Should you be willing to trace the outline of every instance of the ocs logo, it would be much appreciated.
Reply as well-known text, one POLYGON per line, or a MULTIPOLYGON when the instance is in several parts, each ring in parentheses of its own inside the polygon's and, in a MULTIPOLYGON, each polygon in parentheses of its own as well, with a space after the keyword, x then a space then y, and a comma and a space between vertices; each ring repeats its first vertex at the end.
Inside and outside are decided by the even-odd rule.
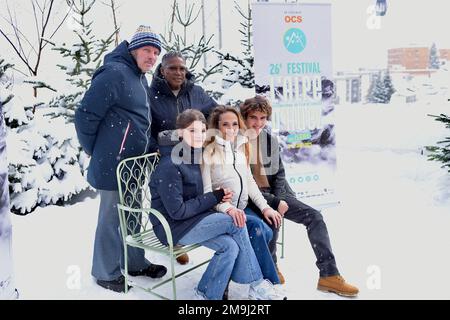
POLYGON ((285 22, 288 23, 301 23, 303 20, 302 16, 288 16, 288 15, 284 17, 285 22))
POLYGON ((290 52, 296 54, 300 53, 301 52, 305 49, 307 43, 306 36, 303 31, 297 28, 291 28, 285 32, 283 40, 285 48, 290 52))

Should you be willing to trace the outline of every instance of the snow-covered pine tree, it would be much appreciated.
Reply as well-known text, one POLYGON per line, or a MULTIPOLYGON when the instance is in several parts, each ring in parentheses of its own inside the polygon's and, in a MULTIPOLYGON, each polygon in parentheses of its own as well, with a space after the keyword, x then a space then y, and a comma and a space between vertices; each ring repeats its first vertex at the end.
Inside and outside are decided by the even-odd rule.
MULTIPOLYGON (((35 110, 36 102, 23 100, 17 104, 24 107, 8 109, 22 117, 11 117, 11 124, 16 124, 9 136, 7 144, 16 146, 10 157, 11 168, 10 173, 11 203, 12 211, 18 214, 26 214, 33 211, 38 205, 59 204, 69 200, 73 195, 90 188, 84 177, 88 163, 88 158, 79 145, 74 126, 72 121, 76 104, 82 97, 85 91, 89 87, 92 74, 100 64, 104 55, 113 41, 114 32, 105 40, 96 38, 93 33, 92 26, 92 20, 88 21, 86 16, 91 10, 96 0, 78 0, 72 2, 74 34, 77 40, 74 44, 69 46, 64 44, 57 48, 63 57, 70 59, 67 65, 59 65, 67 74, 67 86, 57 93, 61 93, 47 104, 40 103, 41 107, 35 110), (26 111, 21 113, 22 109, 26 111)), ((41 87, 50 88, 41 79, 33 78, 26 82, 41 87)))
POLYGON ((26 214, 34 210, 37 206, 69 199, 72 195, 87 187, 86 183, 80 172, 78 160, 83 164, 83 159, 77 159, 72 152, 77 149, 72 147, 74 139, 64 123, 57 119, 50 119, 44 115, 46 110, 35 106, 45 107, 45 103, 37 99, 29 88, 30 84, 38 85, 43 84, 40 88, 48 87, 43 80, 33 77, 28 77, 23 81, 17 81, 12 85, 12 75, 8 71, 13 66, 2 61, 0 69, 1 99, 5 103, 4 108, 6 122, 9 129, 7 138, 9 167, 8 173, 11 201, 11 210, 18 214, 26 214), (70 167, 68 163, 76 164, 78 168, 78 174, 70 167))
POLYGON ((186 65, 189 71, 195 75, 195 81, 201 84, 209 77, 220 72, 221 62, 217 63, 214 65, 210 65, 205 68, 200 65, 204 55, 210 53, 214 47, 211 43, 213 36, 212 34, 209 38, 202 35, 197 41, 190 42, 188 39, 188 34, 192 34, 190 29, 192 24, 196 21, 200 13, 201 8, 194 14, 195 3, 188 4, 188 0, 184 0, 184 9, 180 9, 180 4, 175 0, 172 5, 172 11, 168 24, 169 26, 168 35, 160 34, 163 48, 167 51, 177 51, 182 53, 186 60, 186 65), (181 30, 183 34, 178 34, 176 30, 181 30))
POLYGON ((8 63, 4 59, 0 57, 0 101, 2 105, 6 105, 13 97, 13 95, 11 89, 12 84, 7 75, 8 69, 10 69, 14 66, 12 64, 8 63))
POLYGON ((29 123, 10 130, 8 137, 8 145, 15 147, 9 149, 9 157, 10 167, 9 174, 11 201, 11 209, 14 213, 23 215, 31 212, 38 206, 44 206, 50 204, 60 204, 89 187, 83 175, 88 163, 86 155, 79 152, 80 149, 73 124, 67 124, 62 117, 51 118, 44 113, 44 109, 38 108, 33 119, 29 123))
MULTIPOLYGON (((114 33, 105 40, 96 38, 93 34, 92 21, 87 21, 86 16, 91 10, 96 0, 78 0, 72 2, 73 18, 72 24, 77 41, 71 45, 64 44, 54 49, 60 52, 63 57, 69 59, 68 65, 58 65, 68 75, 66 87, 58 92, 62 92, 47 104, 30 114, 35 117, 23 127, 11 132, 10 139, 18 151, 12 157, 11 165, 15 167, 10 178, 10 183, 12 195, 11 202, 13 212, 20 214, 26 214, 33 211, 38 205, 59 204, 69 200, 74 195, 90 187, 84 177, 88 163, 88 156, 81 150, 73 123, 74 110, 77 104, 90 84, 91 77, 102 61, 103 56, 109 48, 113 40, 114 33)), ((41 81, 34 79, 38 85, 41 81)))
MULTIPOLYGON (((23 215, 32 212, 36 207, 51 204, 58 204, 68 200, 74 195, 89 187, 82 173, 87 167, 87 156, 79 152, 79 147, 73 124, 66 124, 65 119, 61 117, 52 118, 45 114, 48 110, 47 104, 34 97, 27 83, 13 85, 15 96, 5 107, 5 117, 9 126, 8 143, 10 147, 8 151, 9 169, 9 181, 12 212, 23 215)), ((34 79, 39 82, 42 80, 34 79)))
POLYGON ((429 68, 432 69, 439 69, 440 67, 440 63, 437 51, 436 45, 437 44, 433 43, 430 49, 429 54, 429 68))
POLYGON ((73 122, 73 119, 76 106, 82 98, 86 90, 89 88, 92 76, 97 68, 101 65, 104 55, 110 48, 116 34, 116 30, 105 39, 97 38, 93 32, 93 18, 89 17, 96 0, 78 0, 73 2, 73 7, 72 26, 76 41, 71 44, 63 43, 59 46, 52 49, 59 52, 67 62, 64 64, 58 64, 58 67, 65 72, 67 76, 67 87, 59 91, 62 93, 52 100, 49 104, 52 109, 52 116, 64 116, 68 122, 73 122))
MULTIPOLYGON (((33 112, 36 106, 42 105, 43 103, 32 97, 27 103, 23 103, 26 95, 21 92, 19 92, 18 98, 21 103, 21 106, 12 106, 18 104, 18 101, 13 100, 14 92, 18 88, 14 88, 12 78, 13 80, 13 75, 12 70, 14 65, 5 61, 4 59, 0 58, 0 99, 4 107, 4 113, 6 125, 11 129, 17 128, 20 126, 29 124, 34 118, 34 114, 33 112)), ((23 83, 34 83, 29 79, 33 77, 27 77, 28 81, 24 79, 23 83)))
POLYGON ((367 100, 371 103, 381 103, 385 104, 389 103, 392 95, 395 91, 394 86, 393 88, 392 79, 387 71, 382 78, 381 72, 373 81, 370 87, 367 100))
POLYGON ((373 80, 369 89, 368 98, 368 102, 373 103, 383 103, 384 101, 384 91, 381 72, 380 72, 373 80))
MULTIPOLYGON (((426 148, 430 153, 428 156, 428 160, 433 161, 438 161, 443 163, 442 168, 446 168, 450 174, 450 135, 441 140, 437 142, 438 146, 427 146, 426 148)), ((440 116, 433 115, 429 115, 435 118, 435 120, 443 123, 446 128, 450 130, 450 116, 443 114, 438 115, 440 116)))
POLYGON ((392 78, 390 76, 389 72, 386 72, 384 76, 383 81, 384 92, 385 102, 383 103, 389 103, 392 96, 395 92, 397 90, 395 90, 392 82, 392 78))
POLYGON ((242 18, 242 22, 239 22, 242 28, 238 31, 242 34, 241 44, 242 50, 242 54, 238 56, 228 53, 217 52, 223 63, 223 67, 227 70, 227 72, 223 79, 225 88, 231 87, 235 83, 240 83, 245 88, 254 88, 255 86, 254 72, 253 68, 254 60, 252 50, 252 19, 250 1, 246 11, 243 10, 235 0, 235 8, 242 18))

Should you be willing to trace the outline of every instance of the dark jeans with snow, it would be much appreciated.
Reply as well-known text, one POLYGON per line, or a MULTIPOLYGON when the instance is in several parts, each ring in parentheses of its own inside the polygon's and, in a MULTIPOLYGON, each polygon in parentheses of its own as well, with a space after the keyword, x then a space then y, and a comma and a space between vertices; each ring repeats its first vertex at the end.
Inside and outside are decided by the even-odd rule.
MULTIPOLYGON (((327 228, 321 213, 315 209, 301 202, 293 196, 288 196, 282 200, 287 202, 289 208, 284 217, 289 220, 304 225, 307 229, 308 238, 315 254, 317 260, 316 264, 319 269, 320 275, 322 277, 330 276, 339 274, 336 264, 335 258, 333 254, 327 228)), ((276 249, 276 243, 279 233, 279 229, 272 228, 273 233, 273 237, 269 245, 270 250, 275 263, 277 262, 276 249)))
MULTIPOLYGON (((123 243, 120 231, 120 223, 117 206, 119 202, 119 195, 118 191, 114 191, 98 190, 100 194, 100 205, 98 221, 95 237, 92 272, 92 274, 96 279, 108 281, 116 279, 122 275, 121 268, 124 269, 124 256, 123 243)), ((128 246, 127 252, 128 254, 128 271, 136 271, 147 268, 150 264, 144 257, 144 250, 137 248, 128 246)))

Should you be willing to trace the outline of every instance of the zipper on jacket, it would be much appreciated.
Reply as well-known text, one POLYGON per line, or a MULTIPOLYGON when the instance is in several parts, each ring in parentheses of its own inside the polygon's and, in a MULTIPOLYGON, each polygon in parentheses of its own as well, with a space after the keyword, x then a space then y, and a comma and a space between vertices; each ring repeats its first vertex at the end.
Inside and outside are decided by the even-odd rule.
POLYGON ((131 124, 129 119, 124 135, 123 134, 123 138, 120 146, 119 154, 118 155, 119 157, 122 153, 123 152, 125 143, 128 136, 129 131, 131 124))
POLYGON ((177 114, 178 116, 180 114, 179 103, 179 98, 177 94, 176 100, 177 114))
POLYGON ((147 148, 149 143, 149 139, 148 137, 149 131, 151 127, 151 122, 150 118, 151 110, 148 100, 148 93, 143 83, 142 82, 142 78, 146 76, 143 73, 140 77, 140 83, 144 91, 145 97, 146 107, 148 108, 147 119, 149 124, 145 133, 146 143, 145 148, 142 154, 143 155, 147 152, 147 148))
POLYGON ((233 158, 233 167, 237 174, 240 180, 240 191, 236 207, 237 208, 239 207, 240 199, 242 195, 243 189, 243 181, 241 176, 238 171, 236 167, 236 163, 235 150, 232 150, 233 158))

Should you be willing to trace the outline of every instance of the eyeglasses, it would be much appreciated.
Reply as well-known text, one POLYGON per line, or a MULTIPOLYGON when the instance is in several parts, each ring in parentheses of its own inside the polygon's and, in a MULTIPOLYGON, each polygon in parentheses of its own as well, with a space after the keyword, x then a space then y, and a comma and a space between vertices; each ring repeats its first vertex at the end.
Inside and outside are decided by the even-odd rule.
POLYGON ((187 72, 187 68, 183 66, 167 66, 169 67, 165 68, 171 72, 175 72, 179 71, 180 72, 185 73, 187 72))

